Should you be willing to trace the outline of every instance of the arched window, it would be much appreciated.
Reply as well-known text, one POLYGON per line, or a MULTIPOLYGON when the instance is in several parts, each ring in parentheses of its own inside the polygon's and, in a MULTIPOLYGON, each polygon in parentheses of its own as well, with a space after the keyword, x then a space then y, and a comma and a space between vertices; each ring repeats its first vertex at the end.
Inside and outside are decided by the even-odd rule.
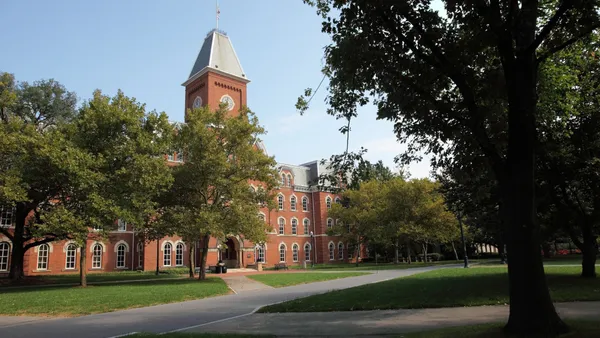
POLYGON ((171 266, 171 260, 172 246, 169 242, 165 243, 163 251, 163 266, 171 266))
POLYGON ((75 244, 68 244, 66 250, 66 263, 65 268, 68 269, 75 269, 76 267, 76 248, 75 244))
POLYGON ((138 267, 143 267, 143 254, 144 246, 142 242, 139 242, 137 246, 138 262, 138 267))
POLYGON ((175 261, 176 266, 183 266, 184 262, 183 257, 184 248, 184 244, 180 242, 176 245, 176 263, 175 261))
POLYGON ((311 255, 311 247, 310 243, 305 243, 304 247, 305 261, 310 261, 311 255))
POLYGON ((338 245, 338 260, 344 260, 344 246, 342 242, 341 241, 338 245))
POLYGON ((265 251, 263 247, 259 245, 259 246, 256 247, 255 258, 257 263, 265 263, 265 251))
POLYGON ((302 210, 305 212, 309 211, 308 210, 308 197, 304 196, 303 198, 302 196, 302 210))
POLYGON ((293 260, 294 262, 298 262, 299 256, 299 246, 297 244, 293 244, 292 250, 293 252, 293 260))
POLYGON ((278 194, 278 208, 279 210, 283 210, 284 208, 284 196, 280 194, 279 196, 278 194))
POLYGON ((292 187, 290 186, 292 186, 292 176, 289 174, 288 173, 287 180, 288 186, 292 187))
POLYGON ((327 197, 326 200, 326 207, 328 210, 331 209, 332 203, 332 201, 330 197, 327 197))
POLYGON ((48 266, 49 250, 49 245, 47 244, 43 244, 38 247, 38 249, 37 270, 47 270, 48 266))
POLYGON ((286 260, 286 249, 285 244, 281 243, 279 248, 280 258, 280 262, 285 262, 286 260))
POLYGON ((333 227, 333 219, 329 218, 327 220, 327 228, 330 229, 333 227))
POLYGON ((93 245, 92 254, 92 268, 96 269, 100 269, 102 266, 102 258, 103 250, 102 245, 98 244, 93 245))
POLYGON ((291 220, 292 234, 295 235, 297 234, 297 227, 298 223, 297 219, 294 218, 291 220))
POLYGON ((0 242, 0 271, 8 271, 9 265, 10 246, 9 243, 5 242, 0 242))
POLYGON ((282 174, 281 178, 281 182, 282 186, 286 186, 286 178, 285 174, 282 174))
POLYGON ((293 197, 290 197, 290 208, 292 211, 296 211, 297 200, 295 196, 291 196, 293 197))
POLYGON ((335 247, 334 243, 330 242, 328 247, 329 249, 329 258, 330 260, 334 260, 335 258, 335 247))
POLYGON ((116 267, 119 268, 125 268, 126 248, 125 244, 119 244, 117 247, 116 267))
POLYGON ((341 203, 341 199, 338 197, 335 198, 335 203, 340 204, 341 203))
POLYGON ((282 235, 284 234, 285 223, 285 219, 283 218, 279 218, 278 222, 279 226, 279 234, 282 235))
POLYGON ((308 218, 305 218, 303 221, 303 233, 304 235, 308 235, 309 234, 310 222, 308 218))
POLYGON ((260 220, 263 220, 261 221, 265 222, 266 218, 264 214, 260 213, 259 212, 259 216, 258 216, 260 220))

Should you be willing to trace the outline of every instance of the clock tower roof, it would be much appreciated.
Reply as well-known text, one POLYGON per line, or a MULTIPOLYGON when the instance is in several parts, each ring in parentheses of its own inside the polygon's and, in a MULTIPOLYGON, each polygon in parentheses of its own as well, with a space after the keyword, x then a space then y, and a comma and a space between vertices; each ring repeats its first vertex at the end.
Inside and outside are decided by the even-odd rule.
POLYGON ((226 33, 217 29, 213 29, 206 36, 187 81, 181 85, 185 86, 209 71, 210 71, 247 83, 251 81, 247 79, 240 62, 236 54, 230 39, 226 33))

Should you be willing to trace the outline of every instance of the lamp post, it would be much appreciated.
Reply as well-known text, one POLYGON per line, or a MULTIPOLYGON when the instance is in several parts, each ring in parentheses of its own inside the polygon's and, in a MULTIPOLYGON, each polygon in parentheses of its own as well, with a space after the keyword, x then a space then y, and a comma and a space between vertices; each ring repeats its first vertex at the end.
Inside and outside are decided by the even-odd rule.
MULTIPOLYGON (((310 231, 311 242, 311 246, 315 249, 316 249, 314 242, 314 235, 313 231, 310 231)), ((311 260, 311 268, 314 268, 314 260, 317 258, 313 256, 313 258, 311 260)), ((312 247, 311 250, 312 252, 312 247)))
POLYGON ((466 244, 464 236, 463 226, 462 222, 462 218, 460 214, 458 214, 458 220, 460 228, 462 245, 463 245, 464 264, 464 268, 469 268, 469 265, 467 253, 466 244))

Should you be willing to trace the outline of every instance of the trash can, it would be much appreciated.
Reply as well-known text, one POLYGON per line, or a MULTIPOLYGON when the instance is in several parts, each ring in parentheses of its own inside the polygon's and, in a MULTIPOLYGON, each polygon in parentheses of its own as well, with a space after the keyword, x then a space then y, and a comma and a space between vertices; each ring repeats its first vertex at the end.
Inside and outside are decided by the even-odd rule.
POLYGON ((223 271, 223 266, 218 265, 217 264, 215 273, 217 274, 221 274, 223 271))
POLYGON ((220 267, 222 268, 222 273, 227 273, 227 267, 225 266, 220 267))

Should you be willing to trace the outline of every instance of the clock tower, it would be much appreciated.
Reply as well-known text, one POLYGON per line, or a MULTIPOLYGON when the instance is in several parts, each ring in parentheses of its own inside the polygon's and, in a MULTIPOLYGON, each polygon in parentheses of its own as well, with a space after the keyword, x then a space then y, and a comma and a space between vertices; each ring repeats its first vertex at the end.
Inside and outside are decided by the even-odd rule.
POLYGON ((182 84, 185 88, 185 103, 186 115, 188 109, 192 109, 207 105, 212 109, 217 109, 220 103, 227 104, 230 114, 237 115, 241 107, 246 106, 246 86, 249 81, 244 72, 230 40, 226 33, 215 29, 208 33, 199 52, 188 79, 182 84))

